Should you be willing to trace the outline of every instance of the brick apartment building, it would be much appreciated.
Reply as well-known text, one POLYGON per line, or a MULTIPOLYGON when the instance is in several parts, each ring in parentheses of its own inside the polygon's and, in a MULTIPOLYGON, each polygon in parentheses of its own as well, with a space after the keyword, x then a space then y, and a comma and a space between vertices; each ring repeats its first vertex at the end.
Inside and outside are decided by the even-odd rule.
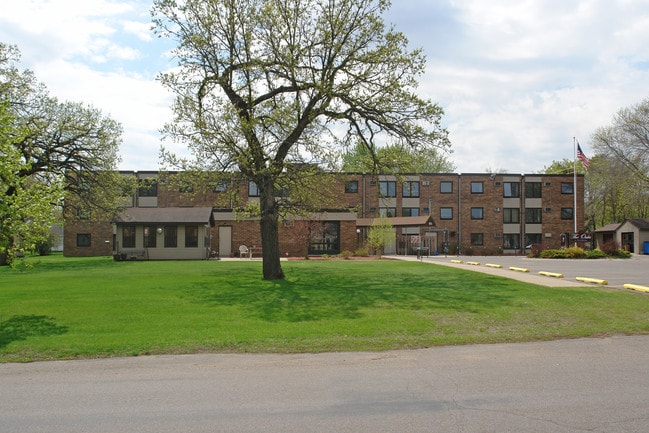
MULTIPOLYGON (((361 247, 374 218, 381 216, 391 217, 397 240, 384 253, 403 254, 455 252, 479 254, 524 254, 528 245, 540 244, 545 248, 557 248, 571 239, 570 235, 584 227, 584 179, 580 174, 576 182, 572 175, 447 174, 372 175, 352 173, 338 173, 333 181, 334 203, 308 217, 290 217, 281 222, 279 235, 280 250, 290 256, 337 254, 344 251, 354 251, 361 247)), ((222 257, 238 254, 240 246, 246 246, 252 254, 261 254, 257 248, 261 243, 258 218, 240 218, 235 210, 259 200, 256 185, 245 180, 219 181, 200 192, 189 191, 166 180, 175 173, 141 172, 122 172, 122 174, 136 176, 140 184, 123 216, 114 221, 69 220, 65 227, 63 252, 67 256, 88 256, 121 254, 125 257, 151 259, 186 259, 206 258, 217 253, 222 257)))

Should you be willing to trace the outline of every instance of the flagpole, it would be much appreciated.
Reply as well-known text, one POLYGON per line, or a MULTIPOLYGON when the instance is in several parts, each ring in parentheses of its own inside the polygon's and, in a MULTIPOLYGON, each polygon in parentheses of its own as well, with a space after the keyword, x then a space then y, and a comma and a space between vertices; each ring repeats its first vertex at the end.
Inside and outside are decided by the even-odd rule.
MULTIPOLYGON (((574 224, 573 229, 573 234, 577 234, 577 173, 577 142, 575 137, 573 137, 573 151, 574 155, 573 160, 573 174, 574 182, 573 189, 574 207, 573 214, 574 212, 573 219, 574 224)), ((576 247, 576 240, 575 245, 576 247)))

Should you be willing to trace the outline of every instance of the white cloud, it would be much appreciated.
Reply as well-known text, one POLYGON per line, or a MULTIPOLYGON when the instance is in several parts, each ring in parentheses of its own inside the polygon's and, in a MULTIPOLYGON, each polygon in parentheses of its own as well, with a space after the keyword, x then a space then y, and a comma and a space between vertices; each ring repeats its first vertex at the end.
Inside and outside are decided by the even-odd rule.
MULTIPOLYGON (((414 47, 423 47, 430 63, 420 86, 421 95, 440 103, 446 113, 443 123, 449 128, 454 150, 452 157, 460 172, 480 172, 488 168, 520 173, 537 172, 555 160, 572 157, 572 138, 576 136, 588 154, 590 137, 596 128, 607 125, 616 111, 648 97, 649 63, 649 3, 632 0, 520 0, 398 0, 385 18, 409 37, 414 47)), ((150 31, 150 0, 21 0, 0 15, 0 41, 17 44, 22 52, 24 66, 32 69, 58 98, 90 103, 122 123, 125 131, 122 152, 124 169, 154 169, 158 167, 159 130, 171 117, 171 97, 155 80, 155 75, 170 66, 168 52, 174 42, 156 39, 150 31)))

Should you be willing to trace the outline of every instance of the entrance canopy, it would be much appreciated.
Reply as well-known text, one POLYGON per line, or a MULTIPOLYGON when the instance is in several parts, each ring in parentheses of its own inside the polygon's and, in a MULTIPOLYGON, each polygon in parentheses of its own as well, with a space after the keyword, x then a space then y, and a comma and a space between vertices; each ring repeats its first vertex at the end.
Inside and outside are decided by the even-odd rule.
MULTIPOLYGON (((387 218, 393 227, 435 227, 435 222, 429 214, 425 216, 405 217, 395 217, 387 218)), ((356 227, 371 227, 376 218, 359 218, 356 222, 356 227)))

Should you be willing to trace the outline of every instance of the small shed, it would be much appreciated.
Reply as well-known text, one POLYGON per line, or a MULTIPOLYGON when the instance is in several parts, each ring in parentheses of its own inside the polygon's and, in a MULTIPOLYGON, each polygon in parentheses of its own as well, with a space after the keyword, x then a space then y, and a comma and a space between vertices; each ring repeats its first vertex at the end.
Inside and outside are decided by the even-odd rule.
POLYGON ((621 223, 610 224, 594 231, 596 242, 599 247, 613 239, 616 243, 618 248, 624 249, 632 253, 645 254, 649 254, 649 219, 628 219, 621 223))
POLYGON ((215 225, 211 207, 187 207, 153 208, 138 207, 125 209, 123 213, 113 221, 113 255, 116 260, 196 260, 210 258, 211 228, 215 225))

